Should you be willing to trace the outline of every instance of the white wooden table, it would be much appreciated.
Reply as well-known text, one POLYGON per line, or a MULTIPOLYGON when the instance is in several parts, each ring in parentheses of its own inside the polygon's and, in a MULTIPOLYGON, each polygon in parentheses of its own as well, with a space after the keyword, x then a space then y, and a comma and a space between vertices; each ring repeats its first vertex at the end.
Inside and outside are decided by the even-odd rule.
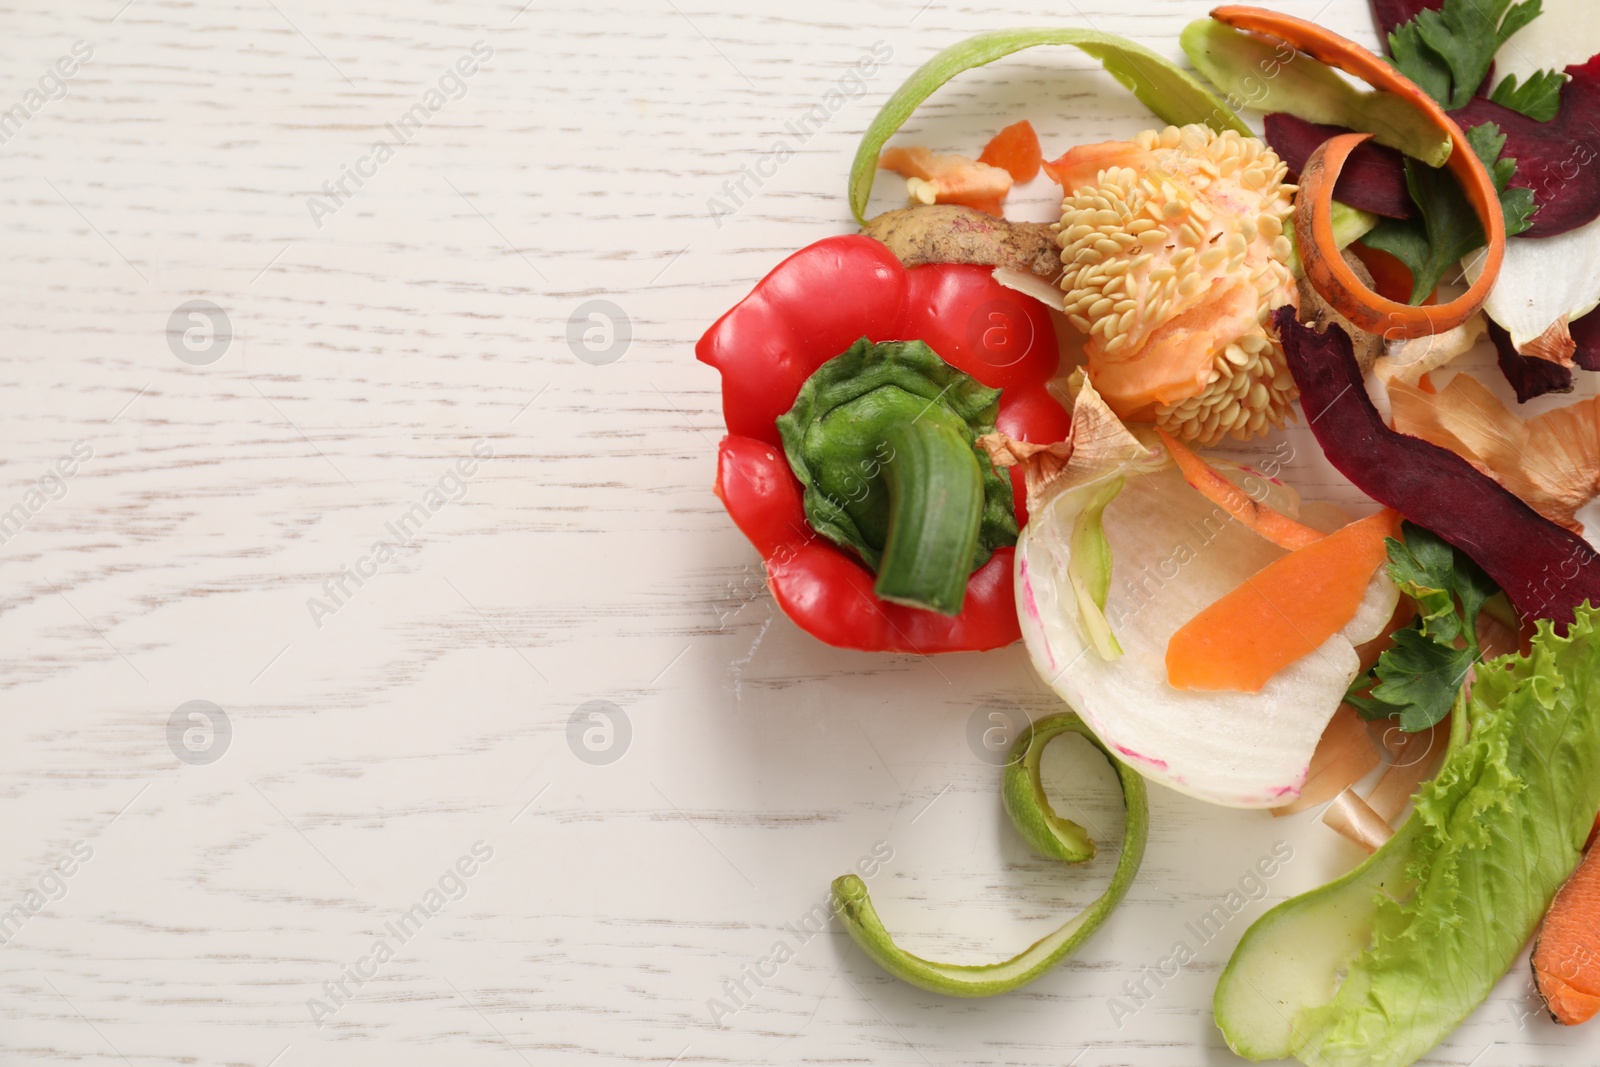
MULTIPOLYGON (((0 374, 0 593, 0 1063, 307 1065, 766 1063, 1186 1065, 1234 1062, 1209 1019, 1211 988, 1239 933, 1268 905, 1351 866, 1357 854, 1314 820, 1215 810, 1156 789, 1147 863, 1125 906, 1078 958, 1024 991, 992 1001, 951 1002, 888 979, 835 926, 808 935, 802 921, 861 856, 893 853, 869 882, 887 922, 915 952, 977 961, 1015 952, 1099 893, 1114 853, 1072 871, 1029 855, 1000 813, 997 770, 967 738, 993 707, 1046 715, 1057 706, 1017 649, 933 660, 836 652, 797 632, 766 596, 758 559, 709 492, 721 424, 717 375, 691 358, 697 335, 789 250, 849 227, 843 176, 861 128, 898 80, 940 47, 980 29, 1055 21, 1127 34, 1169 54, 1202 0, 1087 5, 808 2, 754 6, 696 0, 423 2, 24 0, 4 15, 0 152, 6 327, 0 374), (1176 977, 1152 981, 1159 960, 1281 840, 1294 857, 1176 977), (854 97, 804 140, 786 130, 876 47, 889 56, 854 97), (782 139, 794 155, 734 189, 782 139)), ((1078 141, 1130 135, 1150 119, 1084 56, 1051 49, 966 76, 918 117, 919 140, 972 152, 999 124, 1030 116, 1053 154, 1078 141)), ((1596 1062, 1600 1030, 1561 1032, 1537 1016, 1521 969, 1429 1061, 1497 1067, 1596 1062)), ((1067 743, 1046 768, 1104 841, 1121 829, 1110 771, 1067 743)), ((1355 0, 1289 0, 1279 5, 1371 42, 1367 9, 1355 0)), ((1309 438, 1298 437, 1307 496, 1340 496, 1309 438)), ((1044 183, 1018 193, 1019 214, 1048 219, 1054 204, 1044 183)))

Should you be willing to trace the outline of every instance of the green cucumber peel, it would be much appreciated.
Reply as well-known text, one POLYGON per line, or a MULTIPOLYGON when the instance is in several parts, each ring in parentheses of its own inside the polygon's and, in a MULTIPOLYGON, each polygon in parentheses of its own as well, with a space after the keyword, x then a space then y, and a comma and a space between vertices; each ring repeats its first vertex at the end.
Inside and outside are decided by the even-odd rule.
POLYGON ((1080 620, 1086 635, 1101 658, 1110 661, 1122 656, 1123 651, 1104 615, 1112 574, 1113 561, 1111 548, 1103 527, 1103 511, 1124 488, 1125 478, 1117 477, 1098 487, 1075 521, 1071 542, 1071 555, 1067 573, 1078 607, 1080 620))
POLYGON ((850 208, 860 225, 867 225, 865 213, 882 149, 922 102, 955 76, 1025 49, 1043 45, 1071 45, 1100 61, 1104 68, 1163 121, 1178 126, 1201 122, 1219 131, 1231 129, 1248 136, 1252 132, 1225 103, 1188 72, 1160 54, 1124 38, 1092 30, 1068 28, 1025 28, 987 32, 964 40, 941 51, 913 72, 882 106, 864 134, 850 170, 848 192, 850 208))
POLYGON ((888 972, 911 984, 941 994, 964 997, 987 997, 1009 992, 1032 982, 1075 953, 1101 926, 1127 894, 1142 861, 1148 833, 1148 806, 1144 780, 1136 771, 1116 759, 1075 713, 1067 712, 1040 719, 1018 738, 1006 768, 1002 793, 1006 810, 1018 832, 1039 854, 1072 863, 1087 861, 1095 854, 1095 846, 1081 826, 1054 813, 1040 779, 1040 760, 1046 744, 1064 732, 1076 732, 1090 741, 1103 754, 1118 776, 1126 811, 1122 848, 1106 892, 1060 928, 1008 960, 983 965, 956 965, 927 960, 899 948, 880 920, 862 878, 850 873, 833 881, 834 907, 854 941, 888 972))
POLYGON ((1010 477, 996 469, 976 440, 995 429, 1000 394, 950 366, 921 340, 873 344, 864 337, 817 369, 801 388, 792 408, 776 421, 789 465, 804 487, 803 504, 810 526, 828 539, 856 553, 878 576, 877 593, 885 599, 950 615, 960 614, 969 575, 987 562, 996 548, 1015 545, 1018 534, 1010 477))
POLYGON ((1203 18, 1189 24, 1180 34, 1180 46, 1196 68, 1236 106, 1286 112, 1315 123, 1336 125, 1373 134, 1376 141, 1435 167, 1442 166, 1450 156, 1453 143, 1415 105, 1396 95, 1379 90, 1356 88, 1333 68, 1281 42, 1239 30, 1211 18, 1203 18))

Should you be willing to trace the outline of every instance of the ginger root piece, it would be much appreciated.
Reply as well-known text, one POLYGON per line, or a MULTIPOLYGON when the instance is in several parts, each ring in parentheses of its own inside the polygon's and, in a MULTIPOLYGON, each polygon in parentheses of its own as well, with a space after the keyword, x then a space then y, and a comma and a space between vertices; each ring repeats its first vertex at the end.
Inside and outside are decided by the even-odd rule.
POLYGON ((1061 265, 1053 228, 1050 224, 1013 222, 958 205, 929 205, 892 210, 872 218, 861 232, 884 243, 908 268, 930 263, 976 264, 1012 269, 1052 279, 1060 277, 1061 265))

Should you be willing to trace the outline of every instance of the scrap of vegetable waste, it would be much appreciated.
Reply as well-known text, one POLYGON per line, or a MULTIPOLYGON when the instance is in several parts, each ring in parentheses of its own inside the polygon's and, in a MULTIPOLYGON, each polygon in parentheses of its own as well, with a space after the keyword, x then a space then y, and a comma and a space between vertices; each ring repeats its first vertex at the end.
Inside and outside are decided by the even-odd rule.
MULTIPOLYGON (((1288 112, 1308 122, 1371 132, 1377 143, 1423 160, 1433 166, 1443 165, 1452 152, 1450 139, 1403 95, 1381 85, 1363 91, 1330 69, 1341 64, 1309 50, 1266 29, 1261 32, 1281 39, 1275 41, 1227 24, 1229 20, 1214 10, 1213 17, 1193 21, 1180 34, 1180 46, 1201 73, 1239 105, 1271 112, 1288 112)), ((1230 12, 1256 9, 1227 8, 1230 12)))
MULTIPOLYGON (((1045 309, 994 282, 987 267, 956 265, 902 266, 882 243, 854 234, 818 241, 778 265, 701 337, 696 356, 721 371, 727 436, 720 445, 716 489, 734 521, 762 554, 774 600, 801 628, 831 645, 862 650, 930 653, 995 648, 1019 637, 1011 575, 1012 549, 1003 547, 967 579, 960 613, 954 617, 885 600, 873 592, 874 574, 854 550, 839 547, 813 529, 806 517, 802 487, 785 457, 777 420, 794 406, 803 386, 817 369, 865 337, 869 342, 922 341, 946 363, 987 389, 1001 389, 995 425, 1013 438, 1046 442, 1062 439, 1068 431, 1067 413, 1046 389, 1059 361, 1054 329, 1045 309)), ((853 470, 831 470, 825 482, 840 502, 856 507, 888 473, 887 452, 858 456, 853 470)), ((1021 476, 1014 478, 1013 502, 1021 507, 1021 476)))
POLYGON ((1012 958, 993 964, 961 965, 936 962, 912 954, 896 944, 879 917, 864 882, 855 873, 842 876, 832 883, 836 909, 853 940, 888 972, 921 988, 952 996, 985 997, 1012 991, 1037 979, 1074 954, 1097 931, 1122 900, 1136 876, 1145 850, 1148 825, 1147 795, 1142 777, 1117 759, 1077 715, 1065 712, 1038 721, 1018 738, 1004 772, 1003 800, 1013 826, 1038 854, 1070 863, 1084 863, 1096 854, 1095 845, 1081 826, 1054 813, 1040 780, 1040 759, 1050 740, 1069 731, 1083 736, 1103 754, 1117 774, 1126 811, 1122 842, 1113 876, 1104 893, 1065 925, 1012 958))
POLYGON ((1027 182, 1037 176, 1042 160, 1038 138, 1030 123, 1024 120, 1005 127, 990 141, 976 160, 953 154, 939 154, 920 146, 892 148, 882 152, 878 166, 906 176, 908 196, 914 204, 926 205, 945 204, 962 205, 993 217, 1003 217, 1003 203, 1014 183, 1027 182))
MULTIPOLYGON (((1363 144, 1353 151, 1336 185, 1335 195, 1340 202, 1390 218, 1413 218, 1417 213, 1417 208, 1408 191, 1401 153, 1374 141, 1363 144)), ((1296 180, 1315 149, 1332 136, 1350 131, 1344 126, 1314 123, 1287 112, 1273 112, 1264 117, 1264 139, 1289 168, 1291 180, 1296 180)))
POLYGON ((1215 1020, 1233 1051, 1252 1060, 1294 1057, 1313 1067, 1405 1067, 1427 1052, 1480 1004, 1524 947, 1560 887, 1578 864, 1600 797, 1600 640, 1594 608, 1581 607, 1562 637, 1550 620, 1541 620, 1527 656, 1511 654, 1484 665, 1455 718, 1449 755, 1439 774, 1418 792, 1413 813, 1397 833, 1362 865, 1332 883, 1276 906, 1245 932, 1218 984, 1214 1004, 1215 1020))
POLYGON ((1029 121, 1021 120, 1002 129, 988 142, 979 157, 978 162, 1002 168, 1008 172, 1016 183, 1025 183, 1036 178, 1042 166, 1042 151, 1037 134, 1029 121))
POLYGON ((955 154, 935 153, 921 145, 887 149, 879 159, 878 166, 906 177, 908 196, 913 203, 922 205, 951 204, 966 206, 993 216, 1003 215, 1001 204, 1012 187, 1013 179, 1010 173, 1002 168, 955 154))
POLYGON ((1548 519, 1581 536, 1584 530, 1575 513, 1600 493, 1600 396, 1575 402, 1525 420, 1510 411, 1481 382, 1463 372, 1433 394, 1401 382, 1389 382, 1388 390, 1394 429, 1454 451, 1500 483, 1548 519))
POLYGON ((937 205, 896 209, 874 217, 862 229, 862 233, 883 242, 907 268, 933 263, 976 264, 1030 273, 1047 278, 1059 277, 1061 265, 1053 228, 1046 224, 1013 222, 958 205, 937 205))
POLYGON ((993 432, 1001 393, 952 368, 921 341, 870 343, 864 338, 818 368, 802 386, 791 410, 776 421, 790 466, 805 487, 804 506, 811 529, 855 553, 878 575, 873 591, 884 600, 954 616, 962 610, 969 574, 987 563, 995 549, 1015 545, 1017 529, 1011 480, 995 471, 986 453, 974 444, 979 436, 993 432), (881 468, 882 477, 863 478, 863 472, 881 468))
POLYGON ((1382 652, 1373 668, 1355 681, 1345 699, 1367 719, 1396 718, 1402 730, 1416 732, 1428 729, 1447 717, 1480 654, 1477 624, 1481 610, 1498 590, 1472 559, 1428 531, 1406 523, 1403 540, 1390 537, 1387 546, 1390 577, 1417 606, 1417 618, 1391 635, 1392 645, 1382 652), (1369 695, 1357 695, 1363 689, 1370 689, 1369 695))
POLYGON ((1320 334, 1296 322, 1292 314, 1281 312, 1276 317, 1291 371, 1299 387, 1308 423, 1328 459, 1354 486, 1469 554, 1527 618, 1554 618, 1559 629, 1584 600, 1600 604, 1600 556, 1581 538, 1549 520, 1462 457, 1429 442, 1391 429, 1372 404, 1346 334, 1335 325, 1320 334))
POLYGON ((1278 346, 1264 324, 1272 308, 1299 303, 1285 228, 1291 213, 1293 187, 1283 183, 1286 167, 1258 139, 1197 124, 1145 131, 1130 141, 1078 146, 1046 166, 1065 189, 1060 229, 1065 311, 1073 325, 1089 336, 1085 349, 1092 383, 1119 417, 1155 423, 1181 439, 1211 445, 1225 436, 1245 439, 1285 424, 1295 395, 1278 346))
MULTIPOLYGON (((1283 555, 1284 551, 1189 485, 1167 448, 1152 448, 1126 430, 1087 382, 1076 393, 1070 446, 1051 446, 1028 457, 1031 519, 1017 542, 1016 596, 1022 629, 1035 669, 1118 756, 1151 779, 1214 803, 1240 807, 1277 807, 1293 799, 1302 785, 1319 738, 1361 665, 1355 648, 1384 632, 1399 596, 1385 573, 1370 574, 1356 614, 1314 650, 1276 672, 1258 693, 1178 690, 1168 683, 1166 654, 1175 631, 1283 555), (1106 551, 1082 552, 1084 519, 1096 509, 1106 551), (1106 599, 1089 611, 1072 576, 1082 570, 1106 599), (1107 635, 1114 638, 1121 655, 1106 656, 1107 635)), ((1265 475, 1213 457, 1209 462, 1259 504, 1292 519, 1299 507, 1296 493, 1265 475)))
MULTIPOLYGON (((1383 92, 1379 99, 1394 102, 1413 120, 1429 125, 1433 136, 1409 142, 1396 138, 1390 146, 1422 155, 1429 164, 1446 166, 1462 184, 1466 199, 1488 239, 1482 277, 1462 296, 1445 304, 1418 309, 1375 293, 1347 266, 1339 252, 1333 220, 1334 188, 1345 161, 1372 133, 1344 134, 1325 142, 1307 161, 1301 173, 1294 228, 1297 246, 1309 279, 1322 297, 1359 328, 1391 338, 1415 337, 1448 329, 1469 317, 1482 304, 1498 272, 1504 246, 1506 224, 1499 205, 1499 191, 1458 126, 1425 91, 1364 48, 1314 23, 1254 7, 1224 6, 1211 12, 1215 22, 1277 40, 1290 49, 1282 65, 1290 86, 1300 84, 1322 64, 1343 70, 1383 92), (1433 147, 1444 139, 1444 153, 1433 147)), ((1265 47, 1267 43, 1218 29, 1203 21, 1185 31, 1193 41, 1220 42, 1234 48, 1265 47)), ((1338 122, 1314 106, 1317 101, 1342 91, 1328 86, 1295 96, 1292 111, 1309 121, 1338 122)), ((1207 47, 1196 45, 1191 52, 1209 57, 1219 77, 1239 74, 1238 59, 1217 62, 1207 47)), ((1323 70, 1316 77, 1341 81, 1333 70, 1323 70)), ((1268 81, 1270 85, 1285 79, 1282 73, 1268 81)), ((1422 271, 1413 266, 1420 287, 1422 271)))
MULTIPOLYGON (((1485 304, 1490 317, 1508 329, 1513 352, 1571 366, 1574 348, 1567 328, 1600 302, 1600 146, 1600 131, 1593 122, 1600 99, 1600 10, 1586 0, 1546 4, 1492 0, 1446 0, 1441 4, 1379 0, 1374 4, 1397 68, 1425 89, 1475 140, 1500 185, 1509 236, 1500 275, 1485 304), (1493 89, 1485 76, 1492 58, 1506 75, 1493 89)), ((1408 162, 1403 174, 1431 222, 1384 223, 1367 241, 1404 259, 1417 277, 1413 302, 1430 292, 1430 284, 1481 243, 1481 234, 1457 188, 1439 176, 1408 162)), ((1500 361, 1521 398, 1564 389, 1571 375, 1517 361, 1503 350, 1500 361)), ((1365 179, 1387 169, 1390 183, 1402 174, 1397 160, 1378 159, 1362 170, 1365 179)), ((1478 277, 1478 260, 1469 256, 1464 265, 1470 279, 1478 277)))
POLYGON ((1176 125, 1206 123, 1218 130, 1230 129, 1248 136, 1250 131, 1228 106, 1188 72, 1160 54, 1124 38, 1096 31, 1070 28, 1035 28, 994 31, 968 38, 940 52, 914 71, 881 107, 864 134, 849 173, 848 195, 850 207, 858 222, 866 225, 865 211, 883 148, 922 102, 957 75, 1022 50, 1043 45, 1071 45, 1100 61, 1107 71, 1164 121, 1176 125))
POLYGON ((1342 631, 1361 610, 1373 575, 1383 561, 1385 540, 1398 529, 1399 517, 1387 508, 1277 559, 1195 615, 1173 634, 1165 656, 1169 684, 1178 689, 1257 692, 1288 665, 1317 652, 1318 647, 1342 631))
POLYGON ((1578 1025, 1600 1012, 1600 922, 1596 922, 1600 901, 1600 851, 1591 846, 1584 861, 1559 892, 1542 924, 1531 961, 1538 992, 1556 1022, 1566 1025, 1578 1025))

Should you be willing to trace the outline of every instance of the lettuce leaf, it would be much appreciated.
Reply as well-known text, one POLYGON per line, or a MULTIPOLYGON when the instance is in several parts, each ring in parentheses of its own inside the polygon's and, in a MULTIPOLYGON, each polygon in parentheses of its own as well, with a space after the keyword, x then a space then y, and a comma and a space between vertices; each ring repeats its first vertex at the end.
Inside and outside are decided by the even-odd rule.
POLYGON ((1217 986, 1215 1019, 1233 1050, 1254 1060, 1292 1056, 1319 1067, 1405 1067, 1437 1044, 1483 1001, 1532 935, 1556 892, 1578 864, 1600 797, 1600 612, 1585 604, 1563 638, 1543 619, 1527 656, 1504 656, 1481 670, 1457 717, 1449 756, 1437 777, 1419 790, 1414 813, 1396 835, 1360 867, 1333 883, 1277 906, 1247 931, 1217 986))

